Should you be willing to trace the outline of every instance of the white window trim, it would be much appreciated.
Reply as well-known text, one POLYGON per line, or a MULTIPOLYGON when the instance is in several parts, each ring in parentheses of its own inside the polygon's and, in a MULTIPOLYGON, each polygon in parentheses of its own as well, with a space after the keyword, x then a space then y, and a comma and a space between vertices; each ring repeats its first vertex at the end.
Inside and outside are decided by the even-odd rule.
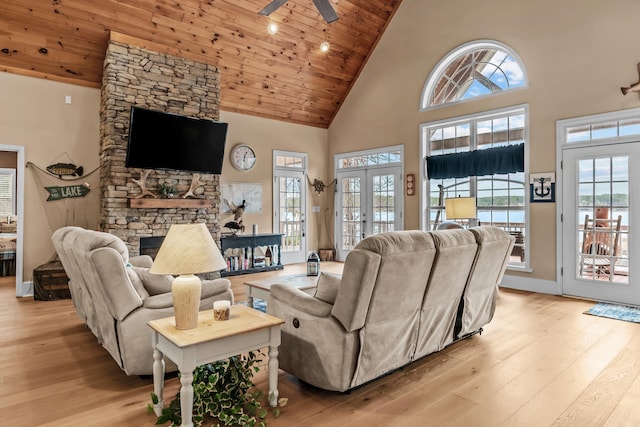
POLYGON ((484 98, 525 89, 529 87, 529 82, 524 63, 518 54, 509 46, 501 42, 493 40, 475 40, 459 46, 448 53, 438 62, 429 75, 423 88, 420 99, 420 106, 419 111, 422 112, 453 105, 473 101, 484 98), (454 59, 469 52, 484 48, 504 50, 517 61, 522 71, 523 75, 524 85, 502 91, 497 93, 493 93, 433 106, 429 105, 430 96, 439 80, 439 78, 451 62, 454 59))
MULTIPOLYGON (((423 231, 429 231, 428 210, 429 185, 427 177, 426 163, 425 158, 427 154, 427 140, 426 135, 429 129, 433 127, 438 127, 444 124, 455 124, 472 120, 476 121, 499 115, 505 115, 522 111, 526 119, 526 125, 524 130, 525 142, 525 167, 524 176, 526 181, 529 175, 529 147, 530 143, 529 134, 529 104, 522 104, 513 106, 461 116, 449 119, 444 119, 420 124, 420 160, 423 164, 420 168, 420 202, 420 229, 423 231)), ((532 272, 531 266, 530 247, 530 209, 528 193, 526 190, 526 182, 525 183, 525 217, 527 220, 525 224, 525 229, 527 238, 525 242, 525 264, 521 266, 512 265, 508 265, 507 269, 515 271, 532 272)))

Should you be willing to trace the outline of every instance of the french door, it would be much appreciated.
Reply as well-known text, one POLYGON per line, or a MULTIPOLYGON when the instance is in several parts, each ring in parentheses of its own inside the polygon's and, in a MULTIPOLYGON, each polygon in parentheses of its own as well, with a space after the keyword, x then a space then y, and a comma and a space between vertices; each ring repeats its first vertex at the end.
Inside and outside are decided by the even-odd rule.
POLYGON ((338 260, 344 260, 346 256, 361 240, 370 235, 402 229, 402 196, 403 192, 402 167, 398 166, 388 166, 342 171, 337 173, 336 216, 336 242, 337 256, 338 260))
POLYGON ((305 176, 303 171, 297 171, 279 170, 274 178, 274 228, 276 233, 282 233, 281 259, 283 264, 306 262, 306 194, 305 176))
POLYGON ((562 149, 562 156, 562 264, 563 268, 562 279, 563 294, 596 300, 631 305, 640 305, 640 283, 636 280, 640 248, 640 233, 636 230, 639 223, 640 207, 635 196, 640 185, 640 142, 623 143, 562 149))

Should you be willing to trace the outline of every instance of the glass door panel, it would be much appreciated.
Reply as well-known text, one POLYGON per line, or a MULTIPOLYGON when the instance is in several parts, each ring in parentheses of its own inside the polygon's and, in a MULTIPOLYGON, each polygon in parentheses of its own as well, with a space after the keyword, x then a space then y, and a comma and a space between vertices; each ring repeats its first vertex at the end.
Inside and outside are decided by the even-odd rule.
POLYGON ((402 172, 401 167, 384 167, 338 173, 337 212, 336 237, 337 247, 337 259, 345 260, 347 254, 363 239, 369 235, 402 229, 402 172))
POLYGON ((282 261, 285 264, 302 262, 306 262, 306 240, 305 217, 305 194, 304 177, 302 173, 296 173, 290 172, 276 177, 276 184, 277 192, 276 196, 277 202, 276 218, 277 232, 283 234, 281 251, 282 261))
POLYGON ((563 240, 565 244, 563 251, 563 293, 593 299, 635 305, 640 304, 640 287, 631 280, 634 271, 631 263, 632 255, 638 253, 637 234, 634 227, 637 221, 638 210, 630 190, 635 185, 640 185, 640 175, 630 167, 639 158, 640 142, 605 146, 569 149, 563 150, 563 240))

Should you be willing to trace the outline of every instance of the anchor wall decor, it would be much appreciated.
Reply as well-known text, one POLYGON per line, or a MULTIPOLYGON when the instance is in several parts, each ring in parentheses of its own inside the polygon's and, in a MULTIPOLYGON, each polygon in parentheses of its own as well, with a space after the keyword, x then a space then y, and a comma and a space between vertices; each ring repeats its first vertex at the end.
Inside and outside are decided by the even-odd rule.
POLYGON ((530 174, 530 202, 555 202, 555 172, 549 172, 547 173, 542 173, 530 174))

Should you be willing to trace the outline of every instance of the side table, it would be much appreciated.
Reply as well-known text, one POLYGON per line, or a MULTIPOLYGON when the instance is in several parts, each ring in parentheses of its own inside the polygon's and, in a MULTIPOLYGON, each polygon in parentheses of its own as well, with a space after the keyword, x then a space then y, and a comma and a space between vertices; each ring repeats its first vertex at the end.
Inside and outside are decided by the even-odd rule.
POLYGON ((278 376, 278 347, 280 343, 280 331, 283 320, 242 305, 232 305, 230 311, 230 318, 226 321, 213 321, 213 309, 199 312, 198 324, 197 328, 186 330, 176 330, 174 317, 153 320, 148 323, 152 330, 152 342, 154 349, 153 376, 154 392, 158 397, 158 402, 154 407, 155 415, 160 415, 164 406, 163 394, 165 366, 163 356, 167 357, 176 363, 179 369, 181 386, 180 391, 182 422, 181 426, 192 427, 193 385, 192 387, 193 372, 197 366, 268 346, 269 404, 273 407, 277 406, 278 396, 277 382, 278 376))

